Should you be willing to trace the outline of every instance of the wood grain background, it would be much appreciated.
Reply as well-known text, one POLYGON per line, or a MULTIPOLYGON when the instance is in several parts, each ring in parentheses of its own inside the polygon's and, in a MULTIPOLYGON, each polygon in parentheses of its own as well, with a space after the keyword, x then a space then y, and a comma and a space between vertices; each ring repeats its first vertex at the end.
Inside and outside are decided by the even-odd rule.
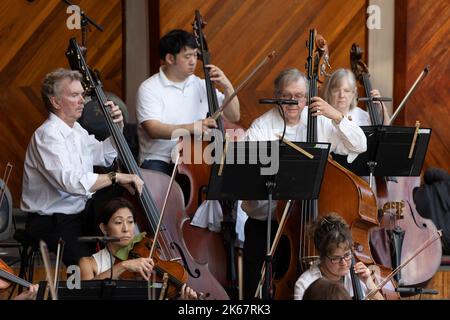
MULTIPOLYGON (((1 115, 0 138, 0 172, 2 176, 8 160, 14 167, 9 183, 15 206, 19 205, 21 190, 23 163, 28 142, 33 132, 44 120, 47 116, 40 94, 41 82, 45 74, 59 67, 69 67, 65 54, 70 38, 75 36, 81 44, 81 30, 69 30, 66 26, 66 20, 69 16, 66 12, 67 6, 58 0, 41 0, 30 2, 22 0, 18 1, 1 1, 0 6, 0 108, 1 115)), ((91 26, 87 42, 88 51, 87 56, 88 64, 100 71, 105 87, 117 95, 122 97, 122 76, 123 72, 122 53, 122 0, 109 0, 103 1, 83 0, 76 2, 92 19, 103 26, 105 31, 101 32, 91 26)))
POLYGON ((450 121, 449 110, 450 92, 449 88, 450 80, 450 54, 448 48, 450 29, 450 5, 448 1, 424 1, 424 2, 401 0, 396 2, 396 44, 395 52, 394 105, 398 105, 427 64, 431 67, 428 75, 421 83, 413 94, 400 115, 398 123, 407 126, 414 126, 416 121, 420 121, 422 127, 431 127, 432 131, 430 143, 425 161, 424 169, 431 167, 439 167, 450 171, 450 134, 447 130, 450 121))
MULTIPOLYGON (((222 68, 236 87, 272 49, 278 53, 243 89, 239 95, 241 103, 241 125, 245 128, 257 117, 271 107, 258 104, 258 99, 272 96, 272 82, 276 75, 285 67, 296 67, 303 71, 307 54, 305 45, 310 27, 314 27, 328 42, 332 68, 349 67, 349 51, 352 43, 357 42, 367 53, 366 42, 365 12, 367 4, 365 0, 308 1, 304 0, 226 0, 191 0, 187 1, 169 0, 159 0, 159 10, 150 10, 149 16, 156 12, 161 35, 173 28, 192 29, 195 8, 199 10, 208 23, 204 29, 212 56, 212 62, 222 68)), ((38 0, 32 1, 19 0, 0 2, 0 109, 1 113, 0 128, 0 174, 9 160, 15 166, 9 185, 17 207, 20 196, 23 162, 28 141, 34 130, 40 125, 47 115, 40 98, 40 84, 44 75, 55 68, 68 65, 64 54, 70 37, 76 37, 81 41, 81 32, 77 30, 68 30, 66 26, 66 6, 59 0, 38 0)), ((446 0, 429 1, 425 2, 396 0, 396 28, 394 106, 398 104, 425 65, 431 64, 431 72, 408 102, 407 108, 398 119, 398 124, 413 125, 417 119, 424 126, 431 127, 433 132, 426 160, 425 168, 432 166, 450 169, 450 136, 446 130, 449 122, 449 72, 448 35, 450 31, 450 11, 446 0)), ((124 66, 123 44, 124 40, 123 6, 121 0, 81 0, 77 2, 89 16, 105 27, 105 32, 100 32, 93 28, 88 37, 88 63, 101 71, 105 88, 123 98, 124 66)), ((155 8, 155 0, 149 1, 149 8, 155 8)), ((152 65, 158 65, 159 61, 151 61, 152 65)), ((155 49, 154 38, 151 45, 155 49)), ((198 74, 202 75, 199 67, 198 74)))
MULTIPOLYGON (((241 125, 246 129, 255 118, 268 110, 270 106, 258 104, 258 99, 273 96, 273 80, 280 71, 288 67, 295 67, 304 72, 307 53, 306 44, 310 28, 316 28, 328 42, 332 67, 349 67, 349 50, 353 42, 359 43, 364 49, 366 41, 365 16, 366 1, 362 0, 307 1, 291 0, 280 1, 266 0, 233 0, 221 1, 217 0, 203 1, 199 0, 180 2, 175 6, 172 0, 160 0, 160 31, 162 35, 175 27, 191 31, 195 8, 199 10, 207 24, 203 31, 207 38, 212 63, 218 65, 225 73, 236 87, 264 57, 275 49, 276 57, 260 70, 239 94, 241 105, 241 125)), ((198 74, 203 77, 199 67, 198 74)))

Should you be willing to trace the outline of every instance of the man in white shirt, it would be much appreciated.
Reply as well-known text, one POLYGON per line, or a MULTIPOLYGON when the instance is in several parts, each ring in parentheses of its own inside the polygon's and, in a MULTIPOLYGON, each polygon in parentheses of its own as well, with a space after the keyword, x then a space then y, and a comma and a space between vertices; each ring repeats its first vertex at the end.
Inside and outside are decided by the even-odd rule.
MULTIPOLYGON (((187 134, 194 134, 194 125, 200 129, 200 134, 207 132, 212 128, 218 127, 216 121, 210 117, 206 117, 208 110, 208 102, 204 80, 194 75, 197 63, 198 55, 197 43, 193 35, 184 30, 174 29, 160 39, 160 58, 165 62, 159 72, 143 82, 138 90, 136 110, 138 126, 139 149, 139 162, 142 168, 157 170, 168 174, 172 172, 171 160, 171 153, 178 139, 171 140, 173 132, 178 129, 184 129, 187 134)), ((210 79, 224 88, 224 95, 216 89, 219 105, 234 92, 233 86, 226 76, 217 66, 208 65, 210 79)), ((224 111, 224 117, 231 122, 239 121, 239 100, 235 96, 230 104, 224 111)))
MULTIPOLYGON (((313 97, 309 107, 317 120, 317 133, 318 141, 331 143, 331 151, 340 154, 346 154, 349 162, 353 161, 358 155, 366 150, 367 146, 366 138, 360 127, 346 118, 341 113, 319 97, 313 97)), ((254 296, 266 250, 266 242, 268 207, 268 201, 264 200, 242 202, 242 208, 249 217, 246 222, 245 227, 244 258, 244 296, 249 299, 254 296)), ((308 109, 306 103, 308 88, 307 77, 297 69, 291 68, 281 72, 274 81, 275 97, 281 99, 293 99, 298 101, 298 105, 287 105, 283 106, 286 122, 286 131, 284 137, 291 141, 306 141, 307 135, 307 121, 308 109)), ((247 131, 247 139, 251 141, 278 140, 283 133, 284 123, 282 116, 278 108, 273 108, 255 120, 247 131)), ((275 219, 276 200, 272 204, 271 217, 275 219)), ((276 232, 276 224, 272 224, 272 233, 276 232)))
MULTIPOLYGON (((88 247, 78 242, 77 238, 82 235, 82 222, 87 201, 91 198, 96 191, 117 183, 133 193, 136 189, 140 194, 144 183, 137 175, 112 172, 106 174, 93 173, 93 165, 110 166, 117 155, 111 139, 99 142, 76 122, 81 116, 84 106, 84 90, 81 83, 83 77, 79 72, 60 68, 46 75, 41 91, 43 100, 49 112, 49 117, 34 133, 28 146, 25 159, 22 188, 21 209, 29 213, 26 228, 28 235, 35 241, 41 239, 45 241, 51 251, 55 251, 60 237, 65 241, 63 260, 66 265, 76 264, 82 256, 91 254, 88 247)), ((108 103, 113 121, 123 129, 123 117, 119 108, 111 102, 108 103)))

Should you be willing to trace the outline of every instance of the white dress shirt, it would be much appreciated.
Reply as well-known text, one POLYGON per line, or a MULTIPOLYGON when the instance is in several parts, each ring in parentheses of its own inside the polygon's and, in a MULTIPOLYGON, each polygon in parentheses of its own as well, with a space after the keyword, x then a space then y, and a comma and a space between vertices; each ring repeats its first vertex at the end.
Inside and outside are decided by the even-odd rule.
MULTIPOLYGON (((334 123, 333 121, 323 116, 317 116, 317 134, 318 142, 326 142, 331 143, 330 152, 343 155, 348 155, 347 159, 350 164, 357 156, 357 155, 367 150, 367 142, 364 133, 358 124, 345 118, 341 120, 339 124, 334 123)), ((279 112, 278 108, 273 108, 255 120, 247 131, 247 137, 249 141, 279 140, 278 135, 282 134, 284 125, 283 120, 279 112)), ((284 136, 292 141, 300 142, 301 141, 306 141, 307 135, 307 124, 308 108, 305 106, 300 115, 300 121, 295 130, 295 134, 291 134, 284 136)), ((292 131, 288 126, 287 132, 292 131)))
POLYGON ((347 113, 346 117, 351 121, 359 126, 370 126, 371 124, 369 113, 358 107, 354 107, 347 113))
POLYGON ((64 121, 51 112, 49 117, 34 133, 28 146, 25 159, 22 188, 21 209, 27 212, 34 212, 44 215, 50 215, 54 213, 74 214, 82 211, 87 201, 93 194, 90 190, 97 180, 98 175, 93 172, 93 165, 104 166, 111 165, 117 154, 109 138, 102 142, 98 141, 76 122, 72 129, 64 121))
MULTIPOLYGON (((326 142, 331 143, 330 152, 343 155, 347 155, 347 160, 350 164, 360 153, 366 151, 367 145, 366 138, 362 130, 356 123, 345 118, 338 124, 323 116, 317 116, 317 134, 318 142, 326 142)), ((247 131, 247 139, 251 141, 270 141, 279 139, 278 135, 282 135, 284 123, 278 108, 273 108, 255 120, 247 131)), ((297 125, 286 128, 285 138, 297 142, 306 141, 307 135, 307 126, 308 108, 305 106, 300 115, 300 121, 297 125)), ((267 206, 268 200, 252 200, 250 201, 243 201, 242 208, 251 218, 261 220, 267 220, 268 210, 267 206)), ((273 201, 272 214, 272 218, 275 219, 276 201, 273 201)))

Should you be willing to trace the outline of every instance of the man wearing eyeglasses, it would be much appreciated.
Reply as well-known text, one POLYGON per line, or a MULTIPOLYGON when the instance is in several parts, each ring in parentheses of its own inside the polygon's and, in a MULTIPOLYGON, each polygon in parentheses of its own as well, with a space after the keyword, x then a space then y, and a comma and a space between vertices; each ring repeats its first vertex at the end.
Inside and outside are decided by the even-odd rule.
MULTIPOLYGON (((366 151, 367 145, 366 138, 363 131, 359 126, 345 118, 343 114, 319 97, 313 97, 311 105, 306 107, 308 84, 306 76, 296 68, 291 68, 282 71, 274 81, 275 97, 279 99, 293 99, 299 102, 295 105, 282 105, 286 123, 285 139, 297 142, 306 141, 307 133, 308 108, 311 109, 312 115, 317 117, 317 137, 319 142, 329 142, 331 146, 331 151, 337 154, 346 155, 348 162, 352 162, 360 153, 366 151)), ((244 297, 248 299, 253 298, 259 279, 259 272, 264 261, 266 242, 268 207, 268 201, 264 200, 256 201, 243 201, 241 206, 248 216, 245 226, 244 259, 244 297)), ((255 120, 247 131, 247 139, 251 141, 257 141, 278 140, 283 133, 284 127, 284 121, 279 109, 276 106, 255 120)), ((275 218, 276 204, 273 203, 271 217, 275 218)), ((277 225, 273 222, 272 227, 275 234, 277 225)), ((279 259, 283 257, 274 257, 274 266, 279 259)))

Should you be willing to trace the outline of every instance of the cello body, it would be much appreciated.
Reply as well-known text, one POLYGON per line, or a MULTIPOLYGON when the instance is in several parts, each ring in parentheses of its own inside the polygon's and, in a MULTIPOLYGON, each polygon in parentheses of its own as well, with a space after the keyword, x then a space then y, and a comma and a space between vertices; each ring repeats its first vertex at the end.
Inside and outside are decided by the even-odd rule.
MULTIPOLYGON (((416 210, 412 195, 413 188, 420 185, 420 177, 397 177, 397 183, 390 181, 377 181, 378 207, 383 208, 386 203, 403 201, 405 205, 402 213, 398 215, 391 211, 380 214, 380 228, 372 230, 371 235, 371 245, 373 248, 374 256, 378 263, 389 268, 398 265, 410 257, 416 250, 422 244, 434 234, 436 234, 437 229, 432 220, 426 219, 419 215, 416 210), (395 261, 393 242, 389 236, 393 231, 404 232, 403 240, 399 247, 400 251, 399 261, 395 261)), ((400 286, 408 286, 423 287, 433 276, 437 271, 441 263, 442 251, 442 245, 440 241, 435 241, 401 270, 399 274, 400 286)))
MULTIPOLYGON (((171 251, 170 259, 180 259, 179 262, 183 264, 189 275, 187 283, 190 287, 197 291, 206 294, 206 299, 228 299, 228 295, 222 286, 211 273, 207 263, 198 263, 191 254, 188 248, 197 247, 199 243, 204 243, 209 238, 196 238, 194 242, 186 243, 184 235, 192 230, 186 230, 186 226, 190 221, 185 212, 183 193, 179 185, 175 181, 171 189, 167 203, 166 210, 163 220, 164 225, 160 231, 170 235, 171 241, 169 246, 171 251)), ((164 197, 169 185, 170 177, 162 173, 151 170, 141 169, 141 175, 144 181, 149 188, 149 191, 153 198, 158 209, 161 210, 164 201, 164 197)))
POLYGON ((366 181, 365 181, 333 160, 329 160, 327 164, 319 198, 319 215, 324 215, 330 212, 335 212, 342 216, 349 225, 354 243, 356 248, 355 253, 357 259, 365 264, 374 264, 369 243, 369 230, 374 227, 378 226, 377 215, 377 205, 376 198, 366 181))

